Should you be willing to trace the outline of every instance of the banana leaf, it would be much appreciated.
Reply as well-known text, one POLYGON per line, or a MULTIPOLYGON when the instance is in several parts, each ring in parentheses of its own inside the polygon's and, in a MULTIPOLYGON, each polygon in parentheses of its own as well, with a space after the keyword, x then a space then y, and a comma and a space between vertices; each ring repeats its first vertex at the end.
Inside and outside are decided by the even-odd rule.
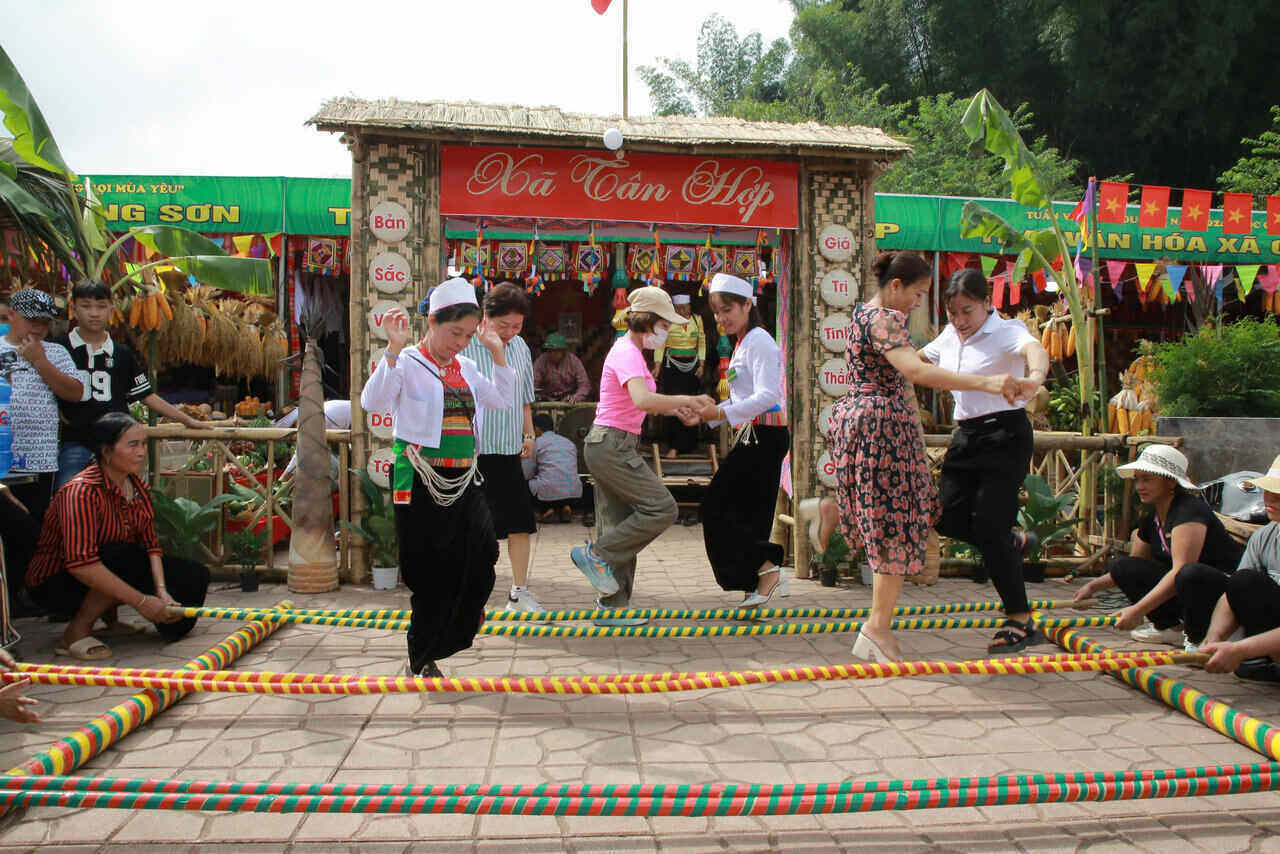
POLYGON ((22 77, 4 50, 0 47, 0 112, 4 115, 3 124, 12 133, 14 149, 27 163, 60 175, 71 175, 70 171, 36 102, 22 77))
MULTIPOLYGON (((200 283, 217 288, 253 294, 270 295, 275 291, 270 263, 266 259, 244 258, 229 256, 220 245, 191 230, 175 226, 153 225, 131 229, 129 233, 115 243, 99 262, 104 263, 123 239, 132 236, 152 251, 166 256, 165 260, 154 262, 145 267, 168 264, 195 278, 200 283)), ((114 282, 113 289, 137 274, 131 273, 114 282)))
POLYGON ((1039 162, 1024 144, 1015 124, 1007 112, 987 89, 983 89, 973 97, 961 121, 962 128, 972 141, 970 153, 979 154, 984 150, 1005 159, 1003 174, 1010 182, 1013 200, 1029 207, 1040 207, 1050 203, 1045 191, 1046 182, 1041 174, 1039 162))

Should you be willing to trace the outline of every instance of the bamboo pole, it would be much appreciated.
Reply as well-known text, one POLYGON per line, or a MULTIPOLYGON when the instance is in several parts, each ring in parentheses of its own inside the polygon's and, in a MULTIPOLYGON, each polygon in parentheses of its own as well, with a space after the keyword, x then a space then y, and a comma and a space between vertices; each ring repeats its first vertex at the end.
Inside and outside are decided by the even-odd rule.
MULTIPOLYGON (((359 131, 349 131, 348 145, 352 155, 351 212, 353 227, 351 243, 352 258, 348 307, 352 357, 349 361, 349 392, 353 426, 350 432, 351 462, 353 467, 365 468, 368 462, 368 435, 360 399, 370 354, 366 316, 368 310, 366 272, 368 262, 367 237, 364 225, 366 219, 367 197, 368 146, 359 131)), ((362 577, 368 568, 367 549, 362 537, 352 538, 349 547, 349 576, 352 580, 362 577)), ((362 492, 356 489, 352 495, 351 517, 354 522, 361 521, 365 507, 362 492)), ((343 471, 343 477, 349 477, 349 472, 343 471)))
MULTIPOLYGON (((790 406, 792 434, 791 451, 792 497, 796 507, 816 485, 811 457, 814 446, 814 424, 819 407, 814 406, 813 349, 815 345, 811 316, 816 284, 813 256, 816 236, 813 221, 811 176, 807 163, 802 159, 798 167, 798 225, 793 245, 792 316, 795 320, 791 336, 792 362, 791 376, 801 378, 800 382, 790 383, 793 397, 790 406)), ((802 525, 792 525, 791 533, 795 572, 798 578, 810 578, 810 545, 802 525)))
MULTIPOLYGON (((338 487, 339 491, 339 512, 340 520, 350 521, 350 497, 349 444, 343 443, 338 445, 339 469, 338 487)), ((339 547, 339 570, 343 577, 350 578, 350 532, 339 523, 338 527, 339 547)))
POLYGON ((274 488, 275 482, 274 470, 275 456, 275 445, 274 440, 267 440, 266 493, 266 563, 268 570, 274 569, 274 526, 276 499, 274 488))

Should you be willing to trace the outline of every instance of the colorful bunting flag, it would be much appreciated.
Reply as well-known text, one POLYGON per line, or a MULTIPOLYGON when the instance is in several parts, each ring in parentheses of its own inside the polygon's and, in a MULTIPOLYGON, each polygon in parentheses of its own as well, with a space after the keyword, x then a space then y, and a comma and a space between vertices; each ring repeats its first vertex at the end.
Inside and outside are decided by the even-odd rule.
POLYGON ((1045 290, 1047 282, 1045 271, 1042 269, 1037 269, 1032 275, 1032 279, 1037 293, 1041 293, 1045 290))
POLYGON ((1122 285, 1123 273, 1128 262, 1121 260, 1109 260, 1104 263, 1106 263, 1108 275, 1117 300, 1123 300, 1122 291, 1122 285))
POLYGON ((1280 234, 1280 195, 1268 195, 1266 204, 1267 216, 1266 226, 1268 234, 1280 234))
POLYGON ((1233 234, 1243 234, 1252 232, 1252 193, 1225 193, 1223 209, 1223 232, 1233 234))
POLYGON ((992 279, 992 305, 997 309, 1003 308, 1005 300, 1007 277, 1002 275, 992 279))
POLYGON ((1200 269, 1203 277, 1207 285, 1211 287, 1221 278, 1224 269, 1224 265, 1220 264, 1214 264, 1210 265, 1201 265, 1200 269))
POLYGON ((1168 283, 1166 291, 1171 300, 1180 289, 1188 269, 1188 265, 1166 265, 1166 269, 1167 279, 1161 280, 1168 283))
POLYGON ((1102 181, 1100 185, 1100 204, 1097 218, 1099 222, 1118 224, 1124 224, 1129 188, 1128 183, 1102 181))
POLYGON ((1144 185, 1141 196, 1141 206, 1139 218, 1139 225, 1144 228, 1153 228, 1164 229, 1167 224, 1167 219, 1170 189, 1166 186, 1144 185))
POLYGON ((980 260, 982 270, 985 277, 991 277, 992 273, 997 265, 999 258, 995 256, 981 255, 980 260))
POLYGON ((1266 273, 1260 273, 1257 280, 1258 285, 1267 293, 1274 293, 1280 283, 1280 268, 1277 264, 1268 265, 1266 273))
POLYGON ((1184 231, 1207 231, 1209 213, 1211 202, 1211 191, 1186 189, 1183 193, 1182 205, 1180 217, 1180 229, 1184 231))
POLYGON ((1145 263, 1135 262, 1134 265, 1140 290, 1146 290, 1157 265, 1154 263, 1145 263))
POLYGON ((1235 270, 1239 295, 1242 300, 1246 298, 1250 292, 1260 269, 1260 265, 1236 265, 1235 270))
POLYGON ((1020 280, 1011 283, 1009 288, 1011 304, 1019 304, 1021 300, 1021 291, 1022 283, 1020 280))

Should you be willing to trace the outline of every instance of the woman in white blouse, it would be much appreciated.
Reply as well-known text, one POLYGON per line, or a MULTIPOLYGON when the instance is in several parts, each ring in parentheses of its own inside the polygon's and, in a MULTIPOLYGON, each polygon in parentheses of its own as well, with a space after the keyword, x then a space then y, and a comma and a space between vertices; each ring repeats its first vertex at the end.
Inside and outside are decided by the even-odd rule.
POLYGON ((718 324, 736 343, 726 376, 731 394, 728 402, 705 407, 698 415, 712 425, 726 420, 735 431, 733 448, 721 464, 705 494, 700 513, 706 550, 716 578, 722 589, 747 593, 741 607, 758 607, 769 602, 785 583, 784 549, 769 540, 783 462, 791 443, 782 404, 781 381, 782 364, 780 348, 763 326, 759 310, 753 305, 751 285, 738 277, 721 273, 713 277, 709 299, 718 324))
POLYGON ((515 399, 515 374, 506 364, 504 344, 493 329, 480 325, 481 314, 472 284, 456 277, 433 289, 418 310, 427 314, 427 330, 418 345, 406 348, 409 326, 404 310, 394 309, 384 320, 388 342, 383 357, 361 393, 361 407, 372 412, 392 411, 394 428, 392 484, 401 574, 412 593, 410 626, 407 637, 410 675, 442 677, 437 661, 469 647, 483 620, 485 605, 494 585, 498 548, 490 512, 476 480, 475 444, 483 409, 509 409, 515 399), (493 357, 493 380, 485 379, 471 359, 458 355, 474 335, 493 357))

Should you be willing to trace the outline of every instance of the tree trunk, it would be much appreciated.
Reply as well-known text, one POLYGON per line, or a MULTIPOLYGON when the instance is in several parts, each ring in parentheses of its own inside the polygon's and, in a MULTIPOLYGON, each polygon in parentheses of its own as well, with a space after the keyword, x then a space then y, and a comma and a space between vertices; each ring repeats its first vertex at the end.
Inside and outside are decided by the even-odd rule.
POLYGON ((295 474, 292 529, 289 553, 288 587, 294 592, 316 593, 334 590, 338 585, 338 568, 331 497, 329 448, 325 438, 325 422, 320 348, 317 339, 308 335, 301 374, 297 444, 298 463, 295 474))

